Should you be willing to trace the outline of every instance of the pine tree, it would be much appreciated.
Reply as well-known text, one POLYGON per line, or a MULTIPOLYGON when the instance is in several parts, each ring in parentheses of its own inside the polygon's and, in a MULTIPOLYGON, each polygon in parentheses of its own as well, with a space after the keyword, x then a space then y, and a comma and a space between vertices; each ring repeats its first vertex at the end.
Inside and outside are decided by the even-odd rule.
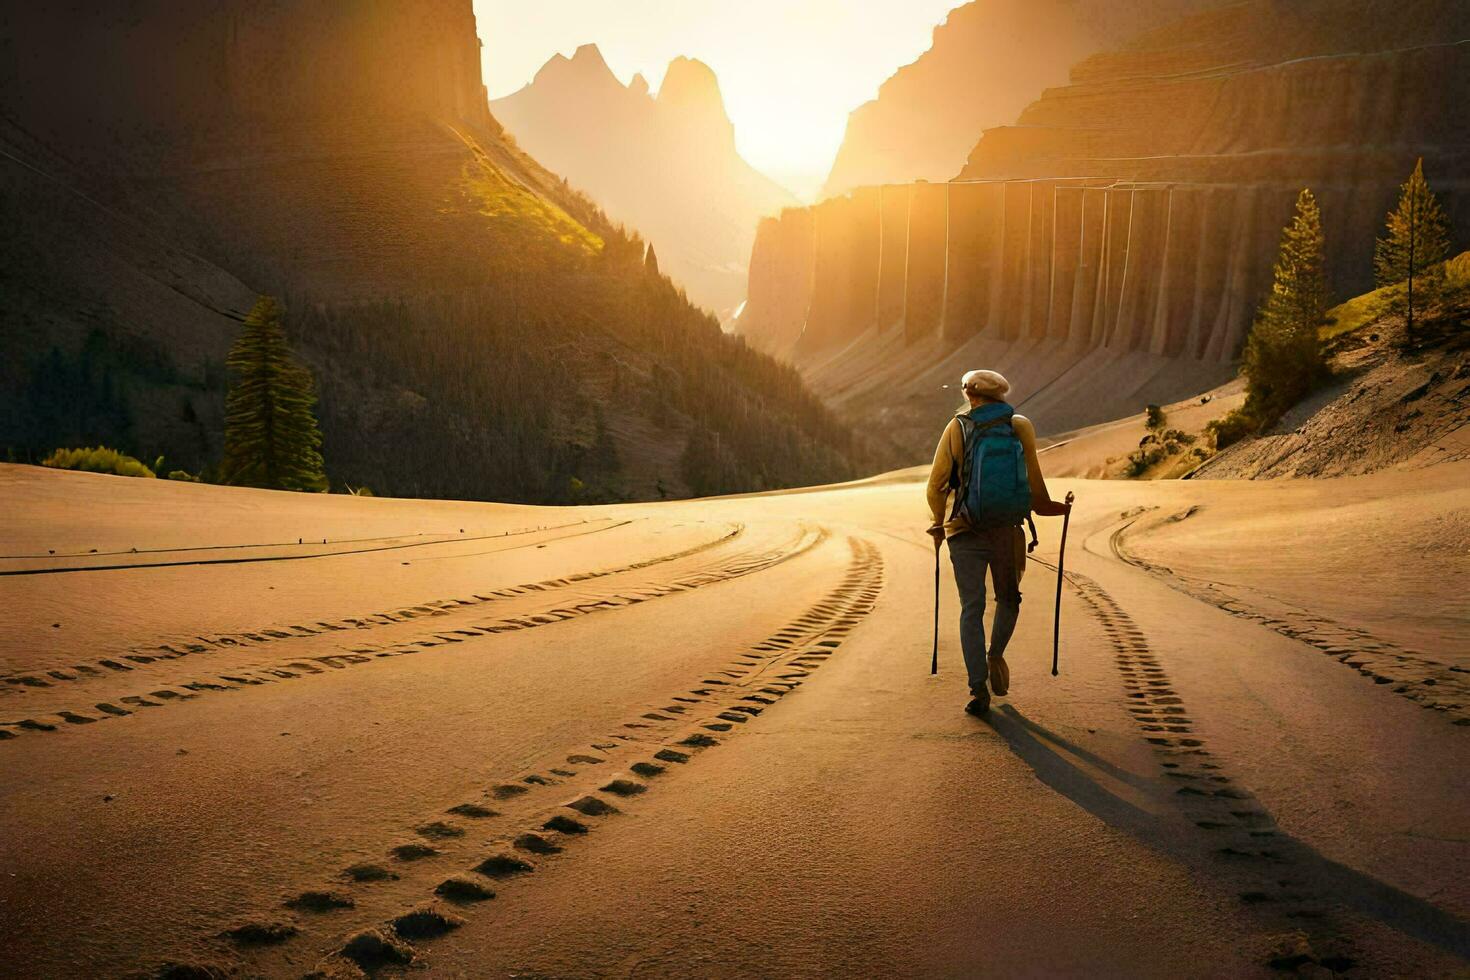
POLYGON ((661 275, 659 264, 653 244, 649 243, 645 256, 645 270, 652 276, 656 278, 661 275))
POLYGON ((1423 162, 1421 157, 1408 180, 1402 187, 1398 206, 1387 216, 1387 235, 1377 241, 1374 260, 1376 284, 1381 287, 1406 283, 1404 297, 1393 296, 1390 300, 1391 308, 1404 311, 1407 337, 1413 336, 1417 290, 1420 305, 1436 291, 1443 274, 1442 264, 1449 250, 1449 231, 1448 220, 1423 175, 1423 162))
POLYGON ((1259 429, 1274 423, 1282 414, 1318 384, 1327 370, 1319 333, 1329 304, 1325 272, 1325 243, 1319 208, 1310 190, 1304 189, 1298 197, 1295 214, 1283 234, 1271 292, 1258 314, 1245 349, 1244 370, 1247 380, 1247 412, 1259 429))
POLYGON ((321 436, 313 410, 317 398, 311 373, 293 357, 283 328, 281 307, 272 297, 262 296, 256 302, 227 358, 226 367, 233 373, 226 400, 224 461, 222 467, 222 482, 238 485, 301 491, 323 491, 328 489, 321 452, 321 436))

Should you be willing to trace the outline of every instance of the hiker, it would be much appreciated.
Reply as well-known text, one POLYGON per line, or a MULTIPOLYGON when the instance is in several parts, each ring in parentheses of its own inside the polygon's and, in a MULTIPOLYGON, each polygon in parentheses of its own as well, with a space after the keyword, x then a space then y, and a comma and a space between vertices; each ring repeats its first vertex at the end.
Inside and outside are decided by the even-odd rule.
POLYGON ((1009 672, 1003 656, 1018 619, 1021 596, 1019 585, 1027 552, 1022 524, 1032 512, 1044 516, 1066 516, 1071 505, 1051 500, 1037 456, 1034 426, 1004 401, 1011 388, 1006 379, 995 371, 979 370, 964 374, 961 385, 969 404, 948 423, 938 444, 926 490, 932 526, 927 530, 937 544, 947 541, 961 603, 960 626, 961 642, 972 698, 965 710, 978 717, 989 710, 991 692, 1000 697, 1008 692, 1009 672), (984 632, 985 574, 989 567, 997 602, 988 651, 984 632), (953 506, 948 506, 951 492, 955 493, 953 506))

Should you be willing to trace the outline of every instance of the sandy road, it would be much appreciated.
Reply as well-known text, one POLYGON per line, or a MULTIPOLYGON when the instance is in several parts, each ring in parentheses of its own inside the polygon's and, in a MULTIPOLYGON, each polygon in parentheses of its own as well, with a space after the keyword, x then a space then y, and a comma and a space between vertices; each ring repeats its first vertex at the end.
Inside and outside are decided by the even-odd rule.
MULTIPOLYGON (((1470 955, 1465 732, 1452 710, 1375 680, 1306 639, 1182 589, 1163 564, 1182 545, 1134 527, 1142 565, 1112 547, 1132 507, 1203 506, 1198 527, 1215 534, 1233 487, 1078 484, 1062 678, 1048 677, 1051 572, 1033 564, 1013 654, 1013 692, 986 723, 966 717, 947 562, 941 676, 927 675, 932 550, 914 539, 919 487, 900 479, 811 493, 575 512, 445 505, 449 525, 476 516, 486 536, 535 527, 535 547, 494 550, 447 538, 404 565, 393 552, 193 570, 140 569, 1 578, 0 592, 23 587, 28 603, 7 605, 7 627, 35 630, 58 610, 86 621, 89 582, 103 582, 105 612, 127 614, 90 649, 5 649, 6 678, 35 677, 0 696, 0 822, 13 829, 0 849, 5 958, 28 976, 108 975, 184 962, 271 976, 386 968, 410 954, 438 975, 1244 975, 1296 944, 1329 968, 1404 975, 1462 970, 1470 955), (561 541, 550 527, 584 520, 602 530, 561 541), (183 652, 142 663, 119 659, 162 648, 183 652), (290 581, 285 605, 259 587, 290 581), (106 658, 131 669, 76 670, 106 658)), ((381 501, 373 533, 403 534, 423 516, 381 501)), ((251 500, 225 492, 229 508, 252 507, 267 542, 274 494, 251 500)), ((223 532, 170 526, 170 547, 198 547, 223 532)), ((38 511, 75 491, 61 483, 35 491, 38 511)), ((128 513, 149 515, 149 481, 120 481, 143 494, 128 513)), ((1380 604, 1367 625, 1385 634, 1380 604)), ((1044 526, 1046 561, 1057 529, 1044 526)))
MULTIPOLYGON (((1034 566, 1024 584, 1028 606, 1013 648, 1013 694, 985 725, 958 713, 964 697, 953 630, 947 628, 939 679, 926 673, 930 553, 912 543, 914 486, 879 487, 775 502, 830 521, 858 524, 884 556, 887 585, 872 615, 815 679, 729 744, 709 749, 711 764, 651 778, 649 796, 564 858, 550 860, 433 950, 429 972, 444 975, 671 975, 689 967, 708 975, 1243 975, 1270 973, 1270 960, 1308 949, 1325 967, 1375 975, 1418 975, 1463 969, 1470 950, 1465 731, 1303 642, 1199 600, 1114 555, 1108 545, 1127 505, 1155 488, 1112 484, 1076 484, 1087 504, 1075 519, 1074 583, 1063 602, 1068 638, 1061 679, 1048 677, 1050 579, 1034 566)), ((954 608, 946 569, 946 620, 954 608)))

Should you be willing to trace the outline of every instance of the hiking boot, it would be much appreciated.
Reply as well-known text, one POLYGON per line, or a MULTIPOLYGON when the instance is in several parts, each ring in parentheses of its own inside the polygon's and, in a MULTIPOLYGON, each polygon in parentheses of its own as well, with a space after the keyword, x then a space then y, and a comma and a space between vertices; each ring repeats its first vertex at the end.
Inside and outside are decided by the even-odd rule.
POLYGON ((988 713, 990 706, 990 695, 987 689, 983 686, 980 688, 972 691, 972 699, 965 708, 966 713, 976 717, 983 717, 988 713))
POLYGON ((1009 670, 1007 664, 1003 657, 988 657, 989 685, 996 696, 1004 696, 1008 693, 1009 683, 1009 670))

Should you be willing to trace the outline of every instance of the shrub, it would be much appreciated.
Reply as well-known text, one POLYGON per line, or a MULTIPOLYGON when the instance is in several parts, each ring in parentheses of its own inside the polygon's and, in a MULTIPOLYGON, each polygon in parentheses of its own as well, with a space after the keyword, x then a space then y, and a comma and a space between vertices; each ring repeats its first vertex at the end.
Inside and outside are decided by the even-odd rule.
POLYGON ((175 481, 200 483, 201 479, 198 476, 190 474, 186 471, 179 469, 168 471, 167 479, 175 481))
POLYGON ((1127 477, 1134 478, 1143 475, 1148 469, 1161 462, 1166 458, 1166 451, 1161 447, 1155 446, 1151 448, 1141 448, 1128 455, 1128 463, 1124 472, 1127 477))
POLYGON ((1259 433, 1261 427, 1256 419, 1241 409, 1236 409, 1223 417, 1209 422, 1204 429, 1210 438, 1215 450, 1222 450, 1235 443, 1259 433))
POLYGON ((155 478, 155 473, 137 459, 106 447, 93 447, 77 449, 57 449, 42 461, 43 466, 62 469, 102 473, 132 477, 155 478))

